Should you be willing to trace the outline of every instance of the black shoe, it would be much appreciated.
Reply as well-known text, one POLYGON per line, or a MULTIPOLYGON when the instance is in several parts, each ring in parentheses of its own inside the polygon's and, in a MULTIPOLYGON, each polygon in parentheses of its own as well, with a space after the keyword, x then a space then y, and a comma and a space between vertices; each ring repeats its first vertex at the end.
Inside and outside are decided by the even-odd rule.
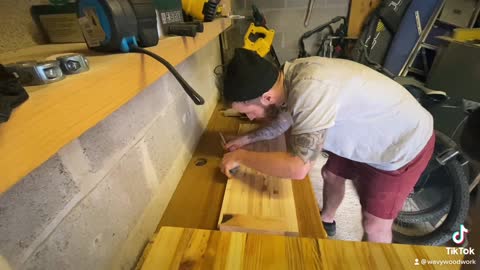
POLYGON ((334 236, 336 233, 336 222, 334 221, 331 223, 326 222, 322 221, 322 223, 326 232, 328 233, 326 234, 330 237, 334 236))

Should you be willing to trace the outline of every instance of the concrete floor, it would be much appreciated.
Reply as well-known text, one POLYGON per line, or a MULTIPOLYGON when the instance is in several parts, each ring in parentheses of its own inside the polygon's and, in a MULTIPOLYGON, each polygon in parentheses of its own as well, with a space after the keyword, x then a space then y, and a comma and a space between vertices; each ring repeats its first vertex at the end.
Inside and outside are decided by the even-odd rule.
MULTIPOLYGON (((363 229, 361 223, 361 208, 358 196, 351 180, 347 180, 346 187, 345 196, 336 214, 337 231, 335 236, 331 239, 344 240, 361 241, 363 234, 363 229)), ((321 156, 312 169, 310 176, 313 187, 320 209, 322 208, 322 203, 323 179, 321 174, 321 170, 327 159, 322 157, 321 156)))

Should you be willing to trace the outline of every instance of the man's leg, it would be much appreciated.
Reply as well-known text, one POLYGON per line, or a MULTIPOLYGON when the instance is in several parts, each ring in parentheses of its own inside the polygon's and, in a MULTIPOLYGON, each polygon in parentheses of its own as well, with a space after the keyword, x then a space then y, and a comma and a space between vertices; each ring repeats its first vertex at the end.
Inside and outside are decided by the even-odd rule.
POLYGON ((337 210, 343 199, 345 191, 345 179, 330 172, 328 170, 322 169, 322 174, 324 181, 323 196, 322 220, 331 224, 334 220, 335 214, 337 210))
POLYGON ((364 230, 367 238, 366 240, 370 242, 388 243, 392 243, 392 227, 394 219, 385 219, 377 217, 363 210, 362 215, 363 220, 362 221, 364 230))

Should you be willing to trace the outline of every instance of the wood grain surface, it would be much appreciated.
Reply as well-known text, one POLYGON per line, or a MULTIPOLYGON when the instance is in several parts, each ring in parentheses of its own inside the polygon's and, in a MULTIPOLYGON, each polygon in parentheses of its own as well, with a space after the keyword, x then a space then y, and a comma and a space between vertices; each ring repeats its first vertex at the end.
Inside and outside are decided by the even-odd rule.
MULTIPOLYGON (((263 174, 249 168, 241 167, 234 177, 228 180, 220 214, 218 228, 223 231, 254 232, 258 232, 283 235, 298 235, 298 229, 296 212, 291 179, 284 179, 263 174)), ((262 141, 251 144, 245 147, 247 150, 259 152, 267 152, 286 151, 286 146, 285 137, 282 135, 272 140, 262 141)), ((239 128, 238 135, 242 135, 260 127, 258 125, 246 124, 241 124, 239 128)))
MULTIPOLYGON (((194 228, 213 230, 217 229, 222 204, 228 178, 220 172, 219 165, 224 152, 220 143, 219 132, 228 135, 237 134, 240 124, 251 123, 234 117, 224 117, 221 112, 224 104, 219 103, 213 114, 205 131, 200 139, 197 147, 163 215, 159 225, 157 231, 163 226, 168 226, 194 228), (202 166, 197 166, 195 162, 203 158, 207 163, 202 166)), ((321 222, 319 210, 310 180, 307 176, 304 180, 292 181, 292 188, 300 236, 320 238, 328 238, 321 222)))
POLYGON ((432 260, 440 261, 445 260, 461 260, 463 255, 448 255, 445 247, 415 246, 392 244, 386 244, 305 238, 278 236, 247 233, 211 231, 205 230, 163 227, 158 234, 152 245, 138 269, 148 270, 167 269, 225 269, 268 270, 297 269, 301 270, 328 269, 336 270, 349 269, 371 270, 424 269, 460 269, 460 265, 439 265, 427 264, 432 260), (419 265, 415 265, 415 259, 419 259, 419 265), (425 259, 425 265, 420 264, 425 259))

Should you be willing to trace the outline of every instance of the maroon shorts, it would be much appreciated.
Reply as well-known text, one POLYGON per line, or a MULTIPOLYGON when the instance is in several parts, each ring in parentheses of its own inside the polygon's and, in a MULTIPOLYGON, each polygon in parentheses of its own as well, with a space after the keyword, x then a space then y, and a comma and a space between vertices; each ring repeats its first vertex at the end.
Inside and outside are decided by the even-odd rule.
POLYGON ((433 135, 424 148, 410 163, 395 171, 385 171, 377 169, 366 164, 354 161, 329 153, 329 158, 323 169, 343 178, 354 180, 363 210, 377 217, 385 219, 395 219, 411 191, 428 164, 433 152, 435 144, 435 135, 433 135))

